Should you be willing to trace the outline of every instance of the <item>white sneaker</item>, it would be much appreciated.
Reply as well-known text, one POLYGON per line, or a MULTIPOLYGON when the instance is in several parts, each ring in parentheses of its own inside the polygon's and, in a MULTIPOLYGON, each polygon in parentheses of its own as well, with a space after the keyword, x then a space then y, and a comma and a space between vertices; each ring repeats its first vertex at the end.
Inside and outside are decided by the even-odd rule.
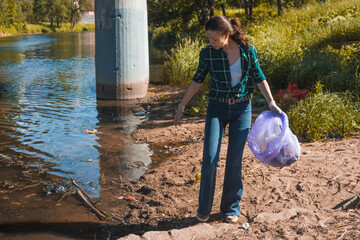
POLYGON ((225 215, 225 218, 226 222, 231 223, 236 223, 238 220, 238 216, 227 215, 226 217, 225 215))
POLYGON ((209 218, 209 215, 206 216, 200 215, 198 212, 197 217, 198 221, 202 222, 206 222, 209 218))

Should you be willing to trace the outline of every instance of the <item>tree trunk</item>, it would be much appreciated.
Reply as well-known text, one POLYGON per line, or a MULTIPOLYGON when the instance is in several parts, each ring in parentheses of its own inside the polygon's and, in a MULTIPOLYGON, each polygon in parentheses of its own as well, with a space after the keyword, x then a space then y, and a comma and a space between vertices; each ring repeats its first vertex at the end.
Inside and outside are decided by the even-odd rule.
POLYGON ((207 0, 202 0, 202 2, 201 13, 197 16, 199 16, 199 20, 200 24, 204 26, 208 20, 208 15, 207 0))
POLYGON ((222 10, 223 16, 227 17, 226 14, 225 6, 222 2, 221 7, 222 10))
POLYGON ((243 0, 243 5, 245 12, 246 18, 248 15, 248 5, 247 0, 243 0))
POLYGON ((243 0, 244 7, 245 11, 245 14, 247 19, 251 19, 252 15, 252 1, 250 0, 243 0))
POLYGON ((214 7, 212 7, 213 8, 210 8, 209 15, 210 19, 213 15, 214 17, 214 7))
POLYGON ((213 15, 214 17, 214 11, 215 1, 214 0, 210 0, 209 2, 208 0, 209 12, 209 20, 213 15))
POLYGON ((75 13, 72 14, 71 24, 71 28, 70 28, 72 32, 75 25, 75 13))
POLYGON ((73 1, 75 8, 72 13, 71 26, 71 30, 72 32, 75 25, 76 21, 76 15, 79 10, 80 12, 80 9, 79 0, 73 0, 73 1))
POLYGON ((254 3, 256 1, 252 0, 249 0, 249 4, 248 5, 249 9, 248 14, 248 19, 251 20, 252 18, 253 9, 254 3))
POLYGON ((283 6, 283 0, 277 0, 278 11, 278 15, 280 16, 283 15, 284 11, 283 6))

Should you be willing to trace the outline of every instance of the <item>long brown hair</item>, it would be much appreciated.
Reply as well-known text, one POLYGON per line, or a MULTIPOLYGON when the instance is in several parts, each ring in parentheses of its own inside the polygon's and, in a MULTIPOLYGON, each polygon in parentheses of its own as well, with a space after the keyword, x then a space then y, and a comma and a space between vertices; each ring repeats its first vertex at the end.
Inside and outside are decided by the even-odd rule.
POLYGON ((206 31, 210 30, 211 31, 218 31, 222 33, 224 35, 227 33, 229 33, 230 38, 239 44, 247 48, 251 48, 250 47, 249 39, 244 36, 245 34, 243 30, 240 22, 238 18, 231 18, 230 21, 227 17, 220 15, 216 15, 212 17, 211 17, 209 21, 207 23, 205 27, 206 31))

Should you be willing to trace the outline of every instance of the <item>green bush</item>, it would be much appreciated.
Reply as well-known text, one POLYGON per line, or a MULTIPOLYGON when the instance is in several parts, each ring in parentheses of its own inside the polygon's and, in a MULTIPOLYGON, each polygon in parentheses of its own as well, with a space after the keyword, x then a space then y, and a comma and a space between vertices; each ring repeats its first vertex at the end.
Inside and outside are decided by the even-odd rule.
MULTIPOLYGON (((325 137, 330 133, 346 136, 357 127, 359 120, 359 114, 355 107, 359 107, 360 97, 360 43, 360 2, 356 0, 348 0, 338 1, 330 0, 323 3, 312 2, 298 8, 287 9, 283 16, 277 16, 277 9, 263 3, 254 9, 254 18, 252 22, 245 20, 244 11, 235 9, 227 10, 229 17, 238 16, 244 24, 247 35, 258 50, 258 56, 262 68, 274 92, 286 88, 289 83, 297 83, 300 88, 313 89, 318 81, 322 82, 326 91, 333 92, 347 92, 346 98, 342 94, 329 93, 316 95, 291 106, 289 112, 292 118, 291 123, 299 135, 309 140, 318 140, 325 137), (308 126, 307 118, 314 120, 314 125, 308 126), (329 104, 334 102, 334 108, 325 109, 329 104), (321 119, 322 114, 327 117, 321 119)), ((201 41, 184 40, 166 56, 164 75, 167 83, 178 86, 185 87, 189 84, 196 70, 201 41)), ((203 114, 206 109, 205 90, 190 104, 187 114, 203 114)), ((261 96, 254 99, 254 104, 261 105, 263 100, 261 96)), ((203 34, 199 34, 204 38, 203 34)))
POLYGON ((288 114, 290 127, 295 135, 309 141, 317 141, 326 138, 330 134, 334 136, 338 135, 344 137, 349 137, 351 132, 359 130, 360 116, 359 108, 360 104, 352 102, 349 96, 335 93, 318 93, 299 102, 289 110, 288 114))
POLYGON ((50 28, 43 25, 35 24, 26 24, 24 31, 24 33, 39 33, 44 32, 42 33, 51 32, 51 29, 50 28))
POLYGON ((170 54, 166 54, 166 60, 164 64, 164 82, 171 84, 169 85, 184 87, 188 86, 192 79, 197 69, 200 49, 203 45, 199 39, 194 40, 188 39, 184 39, 181 43, 177 44, 177 46, 170 51, 170 54))
MULTIPOLYGON (((50 27, 50 23, 34 24, 27 23, 22 25, 22 28, 18 27, 17 29, 15 26, 11 25, 7 28, 2 28, 0 25, 0 32, 1 32, 12 35, 20 34, 25 33, 40 33, 61 32, 70 32, 71 30, 70 28, 71 24, 69 23, 61 23, 60 28, 54 27, 52 30, 50 27)), ((95 24, 91 23, 77 23, 74 28, 73 30, 74 32, 85 31, 94 31, 95 29, 95 24)))
POLYGON ((153 46, 162 48, 174 42, 175 42, 175 37, 171 29, 171 27, 165 27, 151 28, 150 26, 149 31, 149 35, 150 41, 153 46))
POLYGON ((360 66, 360 43, 355 43, 357 44, 344 45, 339 49, 335 49, 329 46, 326 51, 330 52, 335 59, 337 59, 336 64, 336 70, 324 75, 322 81, 325 85, 327 90, 334 91, 339 91, 343 92, 348 91, 354 96, 359 96, 360 90, 359 70, 360 66))
MULTIPOLYGON (((163 75, 164 81, 174 86, 178 86, 183 88, 187 87, 190 83, 197 69, 199 57, 199 55, 201 48, 204 44, 198 39, 193 40, 189 39, 185 39, 174 48, 170 52, 170 54, 166 54, 166 60, 164 64, 164 73, 163 75)), ((208 102, 207 96, 210 86, 209 75, 207 75, 207 78, 201 88, 188 104, 185 109, 184 114, 190 116, 196 116, 205 115, 208 102)))
MULTIPOLYGON (((360 2, 357 0, 347 0, 345 1, 329 1, 320 4, 314 3, 305 6, 298 9, 290 9, 282 17, 270 17, 265 21, 257 21, 245 27, 253 43, 258 50, 260 63, 271 85, 276 88, 285 88, 289 82, 305 83, 304 85, 298 84, 304 88, 309 88, 319 79, 311 80, 307 86, 307 74, 294 75, 294 66, 301 64, 302 59, 307 59, 316 55, 328 45, 338 44, 343 45, 353 41, 359 41, 360 37, 360 2)), ((327 69, 332 69, 332 66, 323 65, 317 64, 322 68, 318 73, 320 74, 327 69)), ((321 59, 321 55, 316 57, 324 63, 327 63, 327 59, 321 59)))
POLYGON ((298 58, 298 60, 290 67, 291 71, 289 78, 293 83, 298 83, 301 88, 313 88, 316 82, 320 81, 325 85, 325 89, 334 92, 344 92, 348 90, 355 95, 360 91, 360 84, 356 77, 356 73, 360 66, 360 43, 343 45, 339 50, 329 46, 325 49, 309 52, 298 58))

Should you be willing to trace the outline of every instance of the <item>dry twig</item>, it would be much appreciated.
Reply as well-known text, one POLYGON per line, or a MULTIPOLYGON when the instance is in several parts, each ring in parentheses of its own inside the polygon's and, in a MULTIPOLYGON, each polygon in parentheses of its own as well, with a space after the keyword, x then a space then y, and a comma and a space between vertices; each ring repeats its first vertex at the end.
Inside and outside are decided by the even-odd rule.
MULTIPOLYGON (((360 202, 360 194, 357 194, 357 195, 350 199, 345 201, 345 202, 341 204, 335 208, 333 209, 336 210, 340 210, 338 209, 345 210, 349 208, 351 204, 356 203, 354 202, 358 201, 360 202)), ((359 203, 357 204, 358 206, 359 204, 359 203)))
POLYGON ((106 220, 108 218, 99 210, 90 202, 91 200, 86 198, 85 195, 84 195, 82 190, 79 189, 76 191, 77 193, 82 199, 87 206, 94 212, 95 212, 98 217, 102 220, 106 220))
POLYGON ((109 218, 101 211, 99 210, 95 207, 95 204, 84 190, 71 178, 71 180, 74 186, 75 186, 78 188, 76 192, 86 205, 98 216, 100 220, 105 220, 109 218))
POLYGON ((345 231, 338 239, 338 240, 342 239, 345 234, 347 233, 347 230, 345 230, 345 231))

